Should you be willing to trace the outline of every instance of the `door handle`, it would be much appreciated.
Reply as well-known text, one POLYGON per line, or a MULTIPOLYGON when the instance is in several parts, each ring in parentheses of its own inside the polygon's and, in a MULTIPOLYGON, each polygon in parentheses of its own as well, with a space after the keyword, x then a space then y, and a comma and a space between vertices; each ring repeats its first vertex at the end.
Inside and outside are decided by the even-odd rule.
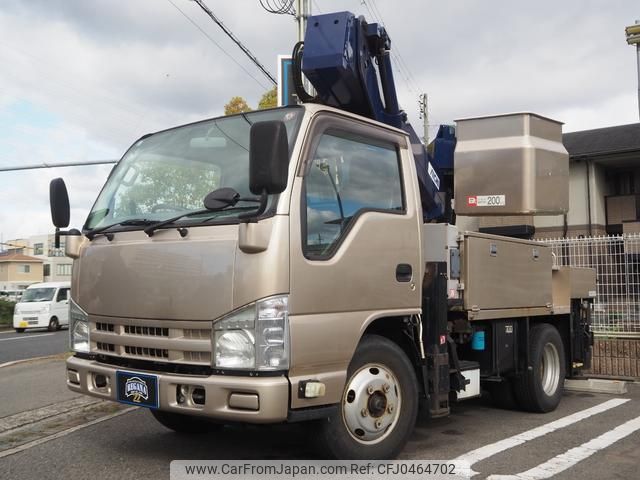
POLYGON ((399 282, 410 282, 412 278, 412 269, 411 265, 407 264, 398 264, 396 268, 396 280, 399 282))

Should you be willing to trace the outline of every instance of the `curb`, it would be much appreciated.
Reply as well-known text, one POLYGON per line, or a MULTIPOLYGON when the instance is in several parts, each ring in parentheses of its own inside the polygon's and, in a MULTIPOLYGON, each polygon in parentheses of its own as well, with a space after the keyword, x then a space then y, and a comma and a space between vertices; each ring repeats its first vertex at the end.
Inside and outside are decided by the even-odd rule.
POLYGON ((628 382, 617 380, 607 380, 603 379, 589 378, 590 379, 581 380, 569 379, 565 380, 565 388, 567 391, 578 392, 601 393, 619 395, 627 393, 626 383, 628 382))
POLYGON ((59 357, 62 354, 55 354, 51 355, 18 360, 7 362, 0 364, 0 368, 8 367, 25 363, 37 361, 47 360, 59 358, 64 359, 59 357))

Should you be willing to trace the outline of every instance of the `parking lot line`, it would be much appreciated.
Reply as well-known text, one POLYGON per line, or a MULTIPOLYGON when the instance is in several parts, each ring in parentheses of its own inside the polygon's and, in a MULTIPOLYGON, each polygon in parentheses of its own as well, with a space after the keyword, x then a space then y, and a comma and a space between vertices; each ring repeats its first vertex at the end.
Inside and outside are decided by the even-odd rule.
POLYGON ((19 340, 30 339, 40 337, 55 335, 55 333, 48 333, 44 334, 32 335, 21 337, 6 338, 0 339, 0 342, 5 341, 19 340))
POLYGON ((640 429, 640 417, 636 417, 601 435, 577 447, 571 449, 537 466, 526 471, 513 475, 490 475, 486 480, 541 480, 550 478, 564 471, 601 450, 624 438, 640 429))
MULTIPOLYGON (((595 406, 572 414, 551 422, 513 436, 468 452, 454 459, 458 461, 467 461, 472 468, 475 463, 522 444, 578 422, 594 415, 599 414, 628 402, 631 399, 612 399, 595 406)), ((471 471, 471 476, 477 475, 480 472, 471 471)))

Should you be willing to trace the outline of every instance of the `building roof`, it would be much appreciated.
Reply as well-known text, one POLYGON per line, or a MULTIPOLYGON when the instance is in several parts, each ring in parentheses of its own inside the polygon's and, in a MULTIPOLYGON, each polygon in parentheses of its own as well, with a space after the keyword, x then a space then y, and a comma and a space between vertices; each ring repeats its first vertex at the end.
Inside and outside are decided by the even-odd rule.
POLYGON ((564 145, 571 157, 582 156, 609 155, 607 154, 623 153, 636 151, 640 152, 640 123, 631 124, 567 133, 563 134, 563 141, 564 145))
POLYGON ((41 263, 44 262, 40 259, 33 257, 21 254, 8 254, 6 255, 0 255, 0 262, 23 262, 41 263))

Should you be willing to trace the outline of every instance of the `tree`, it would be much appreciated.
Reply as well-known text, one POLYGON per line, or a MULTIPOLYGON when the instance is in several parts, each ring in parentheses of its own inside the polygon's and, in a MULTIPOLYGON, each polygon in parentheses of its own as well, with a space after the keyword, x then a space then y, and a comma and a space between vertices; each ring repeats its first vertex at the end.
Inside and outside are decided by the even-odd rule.
POLYGON ((277 87, 273 87, 272 89, 264 93, 259 102, 258 109, 264 109, 273 108, 277 106, 277 87))
POLYGON ((168 212, 179 213, 183 211, 202 209, 203 200, 206 195, 220 186, 220 176, 218 170, 212 166, 208 167, 204 164, 199 164, 195 166, 190 162, 171 163, 147 162, 142 162, 135 166, 132 185, 127 188, 121 188, 121 192, 116 197, 114 212, 115 217, 136 215, 152 212, 168 212))
POLYGON ((251 106, 250 108, 245 99, 239 96, 233 96, 230 100, 224 107, 224 111, 225 115, 230 115, 252 111, 251 106))

